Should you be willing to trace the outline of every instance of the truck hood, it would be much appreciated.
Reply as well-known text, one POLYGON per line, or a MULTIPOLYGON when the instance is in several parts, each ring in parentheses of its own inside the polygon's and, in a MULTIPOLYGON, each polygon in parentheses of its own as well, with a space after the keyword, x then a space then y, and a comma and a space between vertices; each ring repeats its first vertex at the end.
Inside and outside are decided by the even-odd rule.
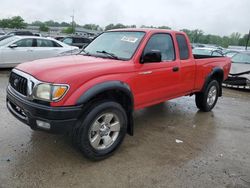
POLYGON ((53 58, 36 60, 31 62, 23 63, 17 66, 16 69, 20 70, 29 74, 41 81, 53 83, 66 83, 69 79, 73 77, 78 78, 79 76, 83 77, 88 77, 89 80, 91 77, 100 75, 107 74, 110 72, 114 73, 119 72, 124 72, 129 64, 131 67, 131 63, 125 61, 96 57, 80 55, 73 55, 71 56, 66 56, 53 58))

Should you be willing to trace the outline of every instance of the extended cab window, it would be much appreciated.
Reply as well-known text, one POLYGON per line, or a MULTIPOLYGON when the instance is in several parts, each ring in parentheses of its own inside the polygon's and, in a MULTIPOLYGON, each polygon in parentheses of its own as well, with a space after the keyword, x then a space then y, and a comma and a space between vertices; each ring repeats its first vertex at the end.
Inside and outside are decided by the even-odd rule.
POLYGON ((188 45, 186 39, 186 37, 185 36, 181 34, 177 34, 176 38, 177 40, 179 50, 180 58, 181 60, 185 60, 189 58, 189 52, 188 45))
POLYGON ((158 33, 160 34, 154 34, 149 40, 144 50, 144 54, 145 54, 152 51, 160 51, 162 56, 162 61, 170 61, 175 59, 175 54, 174 47, 172 39, 172 37, 168 34, 158 33))

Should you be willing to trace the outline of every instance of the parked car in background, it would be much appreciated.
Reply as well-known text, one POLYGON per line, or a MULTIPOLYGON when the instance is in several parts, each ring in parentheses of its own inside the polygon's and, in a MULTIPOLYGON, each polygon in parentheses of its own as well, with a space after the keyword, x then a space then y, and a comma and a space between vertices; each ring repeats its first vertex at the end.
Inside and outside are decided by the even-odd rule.
POLYGON ((33 36, 34 34, 32 32, 28 31, 12 31, 14 32, 10 32, 5 35, 9 35, 14 36, 14 35, 21 36, 33 36))
POLYGON ((70 46, 54 39, 50 38, 39 37, 33 36, 12 36, 0 41, 0 68, 11 67, 13 67, 18 64, 26 61, 30 61, 38 59, 53 57, 63 55, 67 55, 79 50, 79 48, 70 46))
POLYGON ((225 52, 224 50, 224 55, 231 58, 232 57, 237 54, 239 53, 239 51, 231 50, 226 50, 225 52))
POLYGON ((225 86, 232 87, 245 88, 249 89, 250 87, 250 51, 246 51, 244 52, 239 52, 236 54, 231 58, 232 62, 232 64, 230 72, 228 79, 224 81, 225 86))
POLYGON ((60 40, 61 41, 69 45, 74 46, 81 48, 86 47, 92 40, 88 38, 75 36, 70 36, 72 37, 66 37, 60 40))
POLYGON ((1 31, 0 32, 0 36, 5 35, 5 32, 1 31))
POLYGON ((0 37, 0 41, 7 39, 5 38, 13 37, 9 35, 5 35, 0 37))
POLYGON ((58 37, 54 37, 54 39, 61 41, 66 37, 63 36, 56 36, 58 37))
POLYGON ((205 47, 203 48, 195 48, 192 50, 194 55, 210 56, 224 56, 222 51, 219 49, 205 47))

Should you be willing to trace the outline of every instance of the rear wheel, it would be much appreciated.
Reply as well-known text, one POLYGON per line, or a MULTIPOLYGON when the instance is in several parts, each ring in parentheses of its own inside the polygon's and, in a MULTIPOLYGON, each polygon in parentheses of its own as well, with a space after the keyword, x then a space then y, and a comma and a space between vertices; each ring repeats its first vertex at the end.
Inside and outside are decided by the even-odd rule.
POLYGON ((93 104, 89 111, 85 116, 81 122, 80 126, 75 132, 73 139, 77 139, 75 142, 86 157, 92 160, 100 160, 106 158, 114 153, 115 150, 119 147, 123 140, 126 134, 127 126, 127 117, 126 113, 122 107, 119 103, 115 102, 107 101, 109 102, 101 102, 93 104))
POLYGON ((197 93, 195 98, 196 104, 197 107, 202 111, 203 111, 207 112, 212 110, 216 104, 218 99, 219 93, 219 84, 216 80, 212 80, 207 86, 204 92, 200 93, 197 93))

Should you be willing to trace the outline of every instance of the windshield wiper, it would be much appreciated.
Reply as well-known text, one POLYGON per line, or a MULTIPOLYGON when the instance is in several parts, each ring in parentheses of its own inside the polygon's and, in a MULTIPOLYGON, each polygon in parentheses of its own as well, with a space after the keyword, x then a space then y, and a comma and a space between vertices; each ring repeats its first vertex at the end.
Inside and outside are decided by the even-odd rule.
POLYGON ((91 54, 90 53, 85 51, 85 49, 83 49, 78 53, 84 55, 91 56, 91 54), (83 51, 84 54, 82 54, 83 51))
POLYGON ((102 50, 104 51, 95 51, 98 53, 106 54, 107 55, 114 59, 120 59, 114 54, 109 52, 102 50))

